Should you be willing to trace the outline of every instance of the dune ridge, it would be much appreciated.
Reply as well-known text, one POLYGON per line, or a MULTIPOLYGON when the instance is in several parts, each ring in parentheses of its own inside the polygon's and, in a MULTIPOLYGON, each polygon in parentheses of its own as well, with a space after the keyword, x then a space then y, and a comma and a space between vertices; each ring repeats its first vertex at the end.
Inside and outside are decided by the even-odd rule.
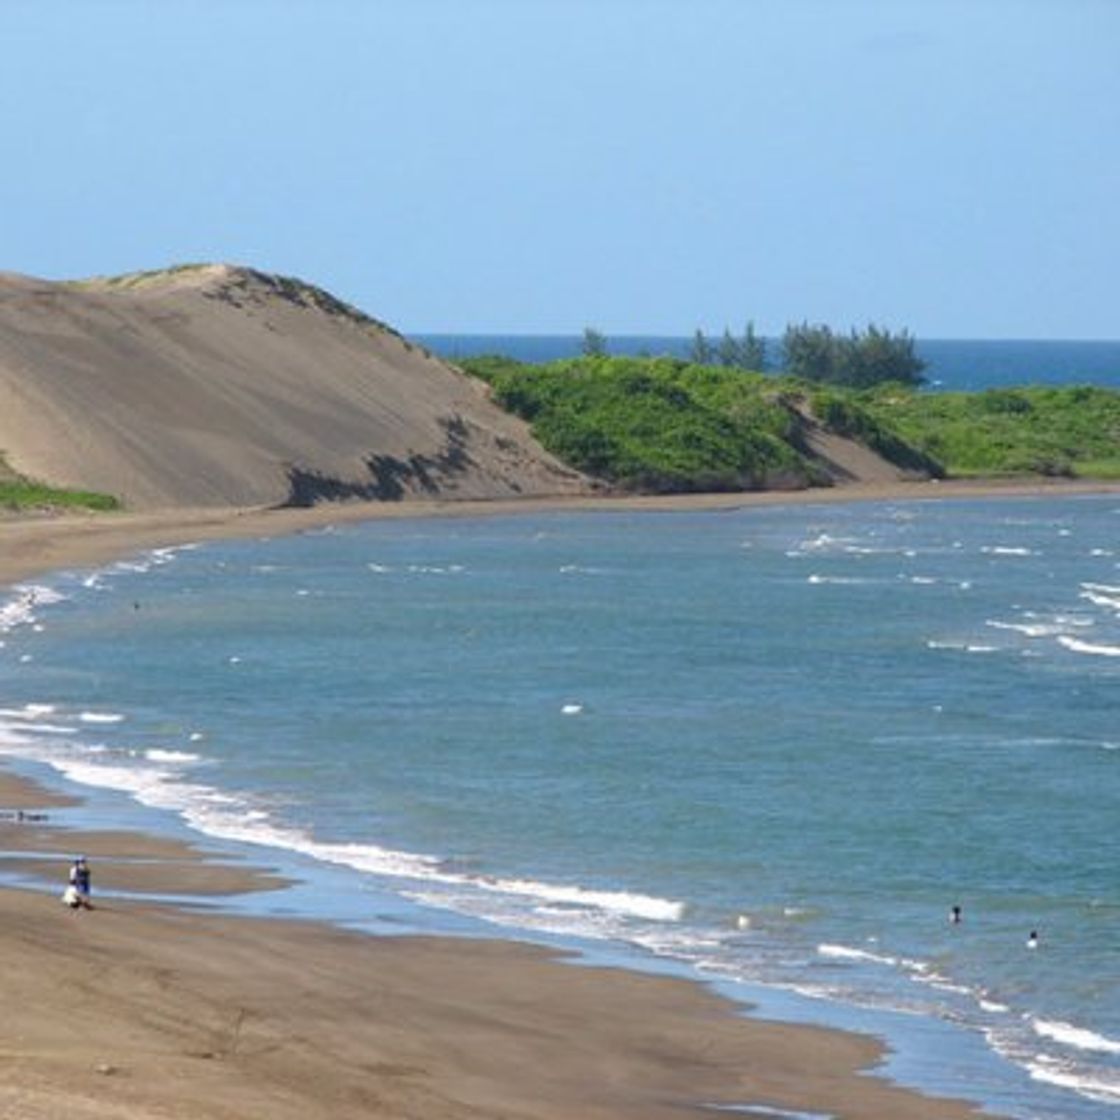
POLYGON ((311 504, 325 498, 397 499, 542 497, 588 492, 589 482, 540 449, 525 424, 494 406, 485 386, 411 343, 390 328, 312 284, 247 268, 216 263, 78 281, 56 282, 0 273, 0 447, 11 469, 49 484, 110 492, 134 510, 311 504))

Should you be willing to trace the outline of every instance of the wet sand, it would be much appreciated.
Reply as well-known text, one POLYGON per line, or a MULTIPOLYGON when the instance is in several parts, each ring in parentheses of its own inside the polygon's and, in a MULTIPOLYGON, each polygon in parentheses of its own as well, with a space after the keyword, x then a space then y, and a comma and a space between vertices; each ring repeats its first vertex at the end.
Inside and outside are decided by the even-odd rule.
POLYGON ((145 549, 206 540, 280 536, 328 525, 392 518, 511 516, 556 511, 622 512, 627 511, 724 510, 782 505, 804 505, 893 500, 902 501, 981 497, 1069 496, 1102 493, 1120 494, 1120 483, 1081 481, 1027 481, 958 480, 880 484, 856 484, 810 490, 639 497, 569 497, 479 501, 349 502, 294 509, 203 508, 136 513, 0 515, 0 586, 51 570, 96 566, 145 549))
POLYGON ((977 1114, 965 1103, 935 1100, 859 1073, 880 1061, 882 1048, 872 1039, 842 1032, 753 1021, 698 984, 612 969, 579 967, 541 949, 505 942, 420 937, 382 938, 344 932, 318 923, 215 916, 145 901, 98 897, 98 886, 207 895, 275 886, 266 874, 214 860, 214 852, 138 833, 76 833, 60 828, 55 815, 67 801, 0 770, 0 874, 37 874, 48 890, 0 888, 0 1005, 0 1115, 36 1120, 66 1116, 82 1120, 285 1118, 532 1118, 546 1120, 712 1117, 720 1104, 887 1120, 960 1120, 977 1114), (70 912, 58 899, 71 850, 88 855, 94 878, 94 910, 70 912), (139 866, 159 872, 151 879, 130 874, 139 866))

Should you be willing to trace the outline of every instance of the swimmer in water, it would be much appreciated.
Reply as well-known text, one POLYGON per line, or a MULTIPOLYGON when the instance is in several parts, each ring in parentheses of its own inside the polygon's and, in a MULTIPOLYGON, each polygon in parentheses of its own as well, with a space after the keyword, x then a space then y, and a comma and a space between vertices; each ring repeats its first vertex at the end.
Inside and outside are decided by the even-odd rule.
POLYGON ((953 905, 949 915, 949 922, 952 924, 960 924, 962 920, 962 909, 960 905, 953 905))
POLYGON ((1029 934, 1026 945, 1029 949, 1036 949, 1039 944, 1039 939, 1037 931, 1033 930, 1029 934))

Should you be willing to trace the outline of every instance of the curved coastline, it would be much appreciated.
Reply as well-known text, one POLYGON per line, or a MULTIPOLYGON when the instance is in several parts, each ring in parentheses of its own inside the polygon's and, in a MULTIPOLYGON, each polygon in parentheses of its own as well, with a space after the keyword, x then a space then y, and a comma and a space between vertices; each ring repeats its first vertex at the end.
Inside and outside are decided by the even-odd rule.
MULTIPOLYGON (((695 983, 616 970, 564 968, 550 952, 510 942, 373 938, 302 923, 207 916, 140 903, 114 904, 102 915, 60 915, 53 894, 0 890, 6 956, 24 967, 9 969, 5 1004, 27 1006, 17 1068, 4 1091, 17 1094, 26 1115, 140 1116, 175 1094, 184 1116, 215 1117, 235 1099, 246 1115, 267 1107, 271 1115, 564 1116, 710 1115, 719 1103, 835 1116, 955 1118, 978 1114, 971 1106, 922 1096, 859 1073, 883 1061, 883 1045, 857 1034, 743 1019, 736 1006, 695 983), (83 975, 81 1014, 74 1017, 58 960, 83 975)), ((672 499, 589 499, 525 502, 364 504, 281 511, 195 511, 74 518, 23 518, 0 521, 0 584, 48 570, 97 564, 140 549, 207 539, 281 535, 331 523, 386 517, 503 515, 554 509, 716 509, 785 503, 1120 493, 1116 485, 943 483, 672 499)), ((6 778, 0 786, 0 808, 15 810, 47 804, 47 792, 6 778)), ((203 866, 190 874, 201 897, 216 889, 203 866)), ((125 862, 149 851, 139 836, 122 844, 125 862)))
POLYGON ((139 550, 207 540, 281 536, 328 525, 392 518, 511 516, 549 511, 613 511, 726 510, 779 505, 805 505, 897 500, 901 501, 991 497, 1024 498, 1120 493, 1119 482, 1084 480, 1001 480, 980 479, 843 485, 830 488, 655 496, 592 496, 483 500, 439 500, 321 504, 306 508, 235 508, 227 507, 91 514, 0 515, 0 587, 51 570, 100 565, 139 550))
POLYGON ((886 1048, 870 1037, 844 1031, 756 1020, 697 982, 613 968, 572 968, 554 951, 509 941, 418 936, 374 937, 313 922, 207 914, 164 904, 154 884, 175 877, 181 893, 198 899, 277 885, 265 873, 214 860, 215 852, 139 833, 79 834, 58 820, 75 801, 0 770, 2 871, 40 889, 0 888, 0 940, 7 964, 0 986, 5 1006, 21 1008, 5 1029, 8 1066, 0 1096, 27 1116, 142 1117, 174 1106, 176 1115, 191 1118, 265 1114, 278 1117, 461 1117, 608 1118, 737 1115, 845 1116, 907 1120, 960 1120, 981 1114, 968 1103, 931 1098, 864 1073, 881 1063, 886 1048), (96 876, 134 897, 99 901, 94 913, 66 913, 48 884, 62 876, 75 843, 90 848, 96 876))

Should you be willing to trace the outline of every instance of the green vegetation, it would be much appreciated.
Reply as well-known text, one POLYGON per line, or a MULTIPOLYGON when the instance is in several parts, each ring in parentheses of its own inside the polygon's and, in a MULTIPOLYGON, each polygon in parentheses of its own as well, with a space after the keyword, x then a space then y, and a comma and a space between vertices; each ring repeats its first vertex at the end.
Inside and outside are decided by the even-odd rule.
POLYGON ((786 373, 812 381, 862 388, 888 382, 918 385, 923 381, 922 374, 925 364, 914 352, 914 340, 905 330, 896 335, 872 324, 862 333, 854 330, 847 336, 835 335, 828 326, 804 324, 788 326, 783 339, 786 373))
MULTIPOLYGON (((666 358, 586 357, 529 366, 497 355, 466 360, 463 367, 492 384, 496 402, 530 422, 535 435, 547 449, 576 468, 628 490, 650 492, 731 491, 778 486, 828 485, 830 479, 804 448, 809 389, 802 383, 666 358)), ((900 465, 924 464, 939 470, 898 437, 886 432, 853 401, 845 413, 845 423, 878 437, 885 454, 900 456, 900 465)))
POLYGON ((25 511, 41 509, 84 509, 102 511, 120 509, 120 502, 112 496, 88 491, 58 489, 26 479, 13 471, 0 455, 0 509, 12 511, 25 511))
POLYGON ((977 392, 920 393, 900 386, 883 386, 858 397, 866 412, 918 448, 942 462, 953 476, 996 476, 1037 475, 1067 477, 1120 478, 1120 391, 1090 386, 1056 387, 1038 386, 977 392))
POLYGON ((584 327, 582 349, 582 353, 589 357, 601 357, 607 355, 607 344, 605 336, 593 326, 584 327))
MULTIPOLYGON (((887 383, 859 389, 673 359, 595 356, 531 365, 496 355, 465 360, 463 367, 492 384, 496 402, 528 421, 544 446, 572 466, 622 488, 640 492, 729 491, 771 487, 829 485, 830 479, 808 448, 812 426, 861 443, 905 471, 932 476, 1064 476, 1120 478, 1120 391, 1088 387, 1040 387, 972 393, 927 393, 905 384, 887 383)), ((872 333, 876 348, 884 336, 872 333)))

